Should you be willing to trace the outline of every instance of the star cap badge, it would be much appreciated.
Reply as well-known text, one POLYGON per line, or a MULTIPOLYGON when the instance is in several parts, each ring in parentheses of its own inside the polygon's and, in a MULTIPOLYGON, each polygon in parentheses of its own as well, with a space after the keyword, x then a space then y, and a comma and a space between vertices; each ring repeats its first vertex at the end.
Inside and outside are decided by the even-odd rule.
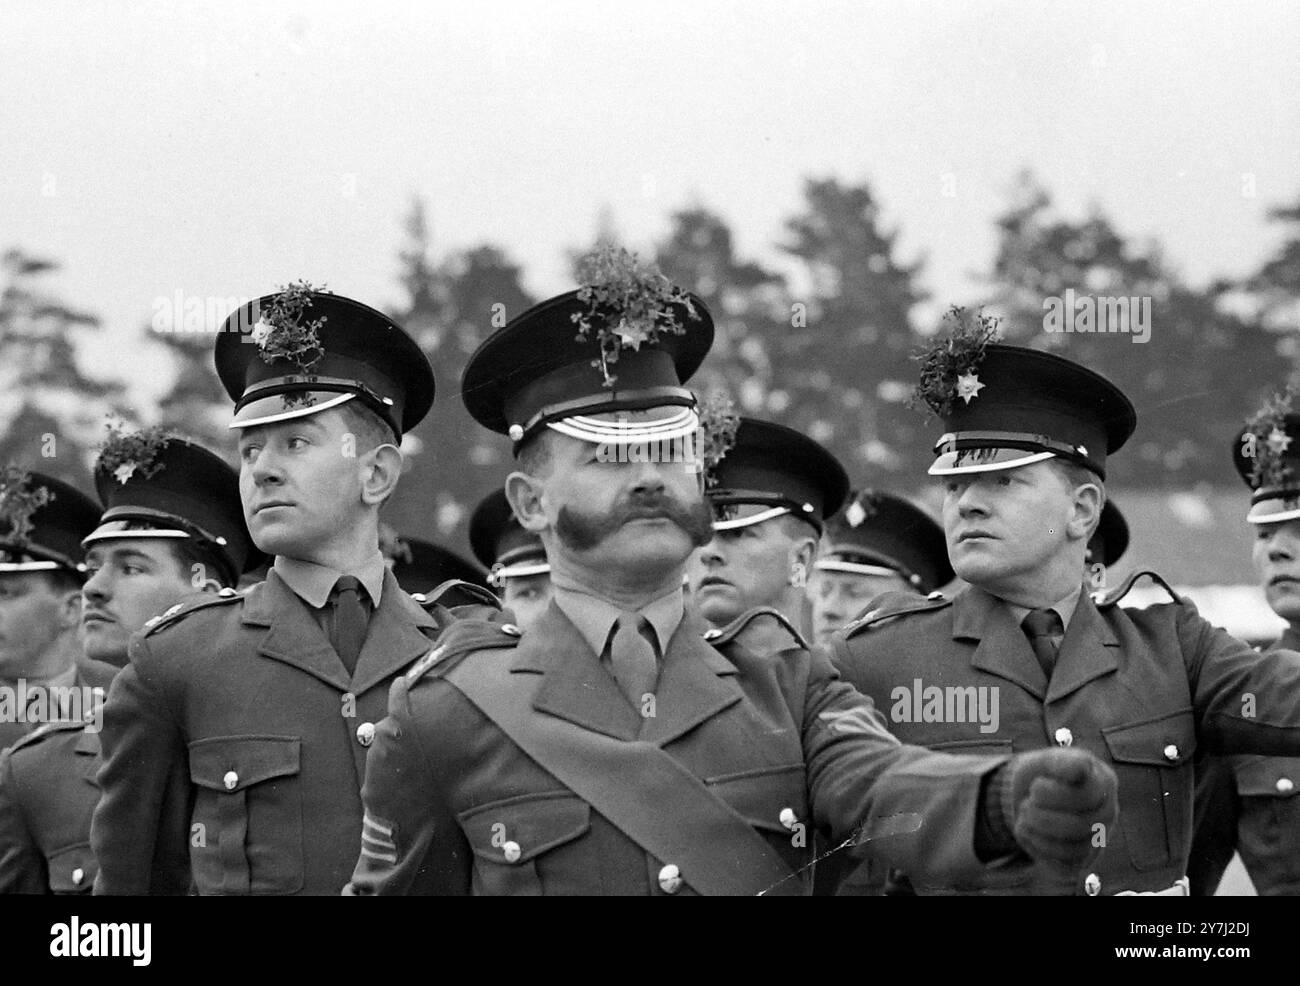
POLYGON ((978 376, 974 371, 957 377, 956 392, 968 405, 986 385, 979 381, 978 376))
POLYGON ((856 528, 862 524, 867 518, 867 513, 859 500, 855 499, 846 510, 845 514, 845 518, 851 528, 856 528))
POLYGON ((136 470, 136 463, 125 463, 118 466, 114 471, 114 476, 120 484, 124 484, 129 480, 136 470))
POLYGON ((1275 425, 1269 435, 1267 441, 1270 448, 1274 453, 1280 455, 1286 452, 1292 442, 1292 438, 1284 431, 1275 425))

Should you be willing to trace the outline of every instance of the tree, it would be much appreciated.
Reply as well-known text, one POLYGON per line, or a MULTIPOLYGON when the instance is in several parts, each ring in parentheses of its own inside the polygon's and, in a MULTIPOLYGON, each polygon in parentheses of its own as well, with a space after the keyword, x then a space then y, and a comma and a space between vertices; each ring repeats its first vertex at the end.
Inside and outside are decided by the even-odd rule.
POLYGON ((0 463, 9 462, 50 474, 83 488, 87 486, 87 473, 108 418, 126 416, 120 384, 91 379, 82 373, 75 358, 78 332, 98 329, 99 319, 62 301, 41 284, 42 278, 58 269, 58 263, 13 248, 0 258, 0 382, 0 463))
POLYGON ((1244 420, 1269 390, 1282 385, 1288 370, 1278 353, 1277 339, 1256 322, 1227 311, 1222 302, 1227 285, 1217 283, 1200 290, 1184 284, 1164 263, 1158 246, 1129 244, 1096 206, 1081 222, 1062 218, 1053 209, 1050 194, 1028 173, 1019 175, 1009 208, 998 220, 1000 242, 992 273, 991 312, 1004 316, 1003 329, 1006 340, 1060 353, 1101 373, 1122 388, 1138 410, 1138 430, 1124 451, 1114 459, 1108 478, 1151 485, 1185 486, 1200 481, 1218 483, 1235 482, 1228 458, 1229 443, 1244 420), (1149 333, 1140 333, 1133 314, 1126 323, 1103 298, 1128 298, 1131 312, 1149 311, 1149 333), (1085 296, 1095 303, 1088 324, 1080 321, 1087 307, 1085 296), (1061 331, 1089 324, 1093 331, 1061 331), (1064 314, 1061 324, 1052 321, 1055 311, 1064 314), (1074 309, 1067 307, 1073 291, 1074 309))
POLYGON ((408 467, 387 511, 387 521, 402 534, 436 540, 461 551, 470 512, 485 492, 502 483, 512 461, 508 439, 486 430, 470 417, 459 397, 460 378, 469 357, 490 333, 534 303, 522 286, 520 268, 499 248, 487 244, 451 254, 439 263, 434 260, 423 204, 415 202, 406 220, 407 240, 399 254, 399 277, 408 299, 392 317, 412 335, 431 358, 436 382, 435 402, 427 418, 405 439, 408 467))
POLYGON ((917 372, 912 356, 920 341, 911 325, 910 309, 925 296, 915 282, 922 263, 904 264, 896 256, 897 231, 883 229, 879 207, 868 185, 841 185, 835 178, 806 180, 803 211, 786 222, 789 239, 781 248, 802 263, 807 289, 794 294, 785 330, 772 354, 775 389, 770 411, 833 449, 857 483, 888 484, 892 476, 909 481, 926 460, 930 449, 922 417, 906 406, 917 372))

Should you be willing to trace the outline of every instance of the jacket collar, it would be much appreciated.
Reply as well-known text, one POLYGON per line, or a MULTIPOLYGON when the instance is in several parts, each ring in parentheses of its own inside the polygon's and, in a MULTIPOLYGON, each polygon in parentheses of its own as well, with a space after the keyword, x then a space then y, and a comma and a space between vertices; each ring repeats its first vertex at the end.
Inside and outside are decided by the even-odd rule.
POLYGON ((599 656, 554 601, 519 642, 512 664, 511 673, 531 673, 543 676, 531 701, 534 708, 597 732, 628 741, 640 739, 661 746, 679 737, 743 697, 733 679, 737 668, 701 639, 706 626, 696 614, 684 615, 668 643, 655 696, 654 715, 643 718, 640 711, 629 704, 610 672, 600 662, 599 656))
POLYGON ((367 635, 351 678, 306 603, 291 590, 273 568, 266 580, 246 593, 242 621, 246 625, 269 628, 258 649, 263 655, 301 669, 344 692, 362 693, 418 659, 431 648, 436 625, 432 618, 401 590, 391 572, 384 572, 381 602, 370 618, 367 635))

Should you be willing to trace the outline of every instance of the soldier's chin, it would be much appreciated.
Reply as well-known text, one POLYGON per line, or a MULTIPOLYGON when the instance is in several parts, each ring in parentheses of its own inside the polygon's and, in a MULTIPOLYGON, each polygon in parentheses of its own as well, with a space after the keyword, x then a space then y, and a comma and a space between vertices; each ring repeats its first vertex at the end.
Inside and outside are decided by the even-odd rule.
POLYGON ((1280 617, 1290 622, 1300 621, 1300 583, 1279 583, 1267 587, 1265 593, 1266 600, 1271 609, 1280 617))
POLYGON ((694 595, 700 613, 708 622, 718 625, 728 623, 740 614, 741 610, 733 593, 722 590, 726 587, 711 586, 698 591, 694 595))

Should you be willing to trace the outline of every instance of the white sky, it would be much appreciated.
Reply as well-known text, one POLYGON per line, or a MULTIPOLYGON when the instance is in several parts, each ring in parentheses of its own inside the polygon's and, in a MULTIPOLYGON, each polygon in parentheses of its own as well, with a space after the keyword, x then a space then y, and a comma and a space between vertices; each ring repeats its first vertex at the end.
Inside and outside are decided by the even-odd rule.
POLYGON ((644 248, 667 230, 670 210, 698 202, 721 212, 734 227, 740 251, 778 265, 783 218, 798 208, 803 175, 871 180, 889 221, 902 229, 902 259, 929 254, 923 277, 936 309, 974 296, 996 246, 992 224, 1017 169, 1030 165, 1071 215, 1097 201, 1126 235, 1156 238, 1191 280, 1249 272, 1276 246, 1281 232, 1264 225, 1266 209, 1300 196, 1300 5, 1285 3, 990 2, 796 3, 659 0, 653 3, 86 3, 1 0, 0 11, 0 249, 15 245, 66 264, 50 286, 106 319, 105 331, 86 354, 94 373, 124 376, 161 372, 143 332, 159 298, 255 296, 299 276, 382 307, 401 299, 394 276, 401 219, 413 194, 427 198, 442 249, 495 241, 522 263, 539 295, 568 289, 565 249, 588 242, 604 207, 631 245, 644 248), (942 195, 947 174, 956 177, 956 196, 942 195))

